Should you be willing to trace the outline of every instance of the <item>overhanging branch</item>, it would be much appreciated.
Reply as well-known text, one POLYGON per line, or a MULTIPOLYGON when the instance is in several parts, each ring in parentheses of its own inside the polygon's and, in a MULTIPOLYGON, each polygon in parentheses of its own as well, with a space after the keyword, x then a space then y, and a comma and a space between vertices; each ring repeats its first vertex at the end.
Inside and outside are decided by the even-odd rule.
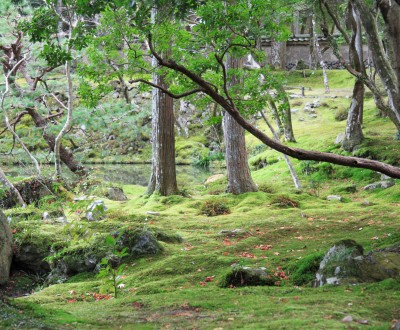
POLYGON ((148 85, 158 89, 162 91, 164 93, 175 99, 179 99, 190 95, 202 92, 206 92, 205 91, 203 88, 199 88, 195 89, 179 94, 175 94, 164 88, 158 85, 144 79, 136 79, 134 80, 130 80, 129 83, 131 83, 140 82, 148 85))
POLYGON ((149 35, 149 43, 150 51, 157 60, 160 65, 183 74, 195 83, 202 89, 204 93, 208 95, 235 119, 235 121, 251 134, 256 137, 262 142, 273 149, 300 160, 310 160, 326 162, 346 166, 360 168, 364 168, 380 172, 394 178, 400 178, 400 168, 388 164, 373 160, 356 157, 344 156, 323 152, 306 150, 298 148, 292 148, 270 138, 261 131, 246 121, 236 109, 206 81, 200 76, 191 71, 184 66, 170 60, 164 60, 153 48, 151 40, 151 35, 149 35))

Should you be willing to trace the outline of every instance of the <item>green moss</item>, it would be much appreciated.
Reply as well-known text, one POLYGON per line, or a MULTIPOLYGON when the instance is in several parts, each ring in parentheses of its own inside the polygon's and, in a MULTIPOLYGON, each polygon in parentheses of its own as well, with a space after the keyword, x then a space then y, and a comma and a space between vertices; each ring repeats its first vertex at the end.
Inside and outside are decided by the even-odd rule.
MULTIPOLYGON (((400 184, 385 190, 365 191, 359 188, 381 178, 373 171, 312 162, 306 165, 317 170, 308 174, 302 172, 304 162, 291 159, 306 193, 297 194, 285 162, 279 161, 271 164, 271 159, 281 159, 281 154, 268 149, 252 136, 246 135, 247 146, 253 160, 266 159, 269 165, 251 173, 260 188, 259 192, 234 196, 226 193, 226 176, 206 186, 194 183, 191 177, 178 176, 179 183, 184 185, 191 197, 175 196, 168 197, 144 195, 146 187, 124 185, 123 189, 129 200, 125 202, 105 201, 108 208, 107 218, 99 222, 82 222, 68 204, 65 210, 71 223, 67 225, 46 224, 38 219, 16 224, 16 238, 32 239, 44 244, 49 239, 57 252, 67 247, 66 257, 83 258, 92 250, 97 252, 104 236, 124 229, 134 231, 146 228, 162 243, 162 254, 127 260, 120 299, 94 301, 93 294, 108 293, 108 288, 90 272, 74 276, 64 283, 47 287, 28 297, 13 299, 15 324, 0 316, 2 324, 15 328, 25 315, 37 323, 26 323, 28 328, 35 328, 40 323, 54 329, 66 327, 89 329, 131 328, 133 324, 138 328, 264 329, 267 323, 270 329, 343 328, 342 317, 350 313, 355 319, 368 319, 372 328, 388 329, 400 313, 400 293, 398 280, 388 280, 378 283, 344 287, 325 287, 314 289, 309 287, 321 257, 335 242, 350 236, 368 250, 389 246, 399 241, 398 202, 400 198, 400 184), (234 263, 253 268, 266 267, 269 271, 281 267, 289 272, 289 280, 280 286, 220 288, 220 282, 234 263), (231 213, 215 217, 207 217, 198 210, 210 201, 223 204, 231 213), (320 198, 332 193, 339 192, 348 198, 346 203, 331 203, 320 198), (282 196, 298 203, 298 207, 275 207, 272 202, 282 196), (318 189, 309 185, 311 179, 318 184, 318 189), (355 184, 359 189, 352 191, 345 190, 355 184), (368 206, 361 206, 364 199, 372 203, 368 206), (147 211, 160 212, 158 217, 147 211), (222 236, 221 231, 234 233, 222 236), (241 229, 240 234, 234 234, 236 229, 241 229)), ((332 144, 339 132, 344 132, 345 121, 334 121, 335 110, 348 108, 350 100, 343 97, 351 94, 353 78, 343 71, 329 72, 333 98, 324 99, 324 104, 317 109, 318 117, 314 120, 299 121, 303 109, 292 116, 297 143, 288 143, 292 147, 347 154, 332 144)), ((373 99, 367 99, 365 103, 364 123, 366 140, 360 152, 368 156, 398 164, 400 152, 398 142, 393 140, 395 130, 387 118, 377 118, 373 99)), ((300 107, 324 94, 321 73, 306 71, 305 79, 301 71, 288 76, 288 84, 295 87, 305 85, 307 98, 291 101, 293 106, 300 107)), ((148 143, 137 153, 122 155, 115 154, 123 151, 117 141, 108 141, 99 147, 98 161, 138 160, 143 161, 150 159, 151 147, 148 143)), ((207 140, 200 134, 192 139, 177 138, 178 162, 191 163, 194 157, 208 155, 207 140), (193 148, 190 140, 196 141, 193 148)), ((257 121, 258 128, 270 134, 263 121, 257 121)), ((10 147, 10 143, 1 145, 10 147)))
POLYGON ((320 263, 322 260, 325 252, 318 252, 306 256, 289 264, 288 268, 290 275, 290 280, 293 284, 301 286, 308 285, 306 286, 311 286, 313 280, 315 280, 315 275, 319 268, 320 263))

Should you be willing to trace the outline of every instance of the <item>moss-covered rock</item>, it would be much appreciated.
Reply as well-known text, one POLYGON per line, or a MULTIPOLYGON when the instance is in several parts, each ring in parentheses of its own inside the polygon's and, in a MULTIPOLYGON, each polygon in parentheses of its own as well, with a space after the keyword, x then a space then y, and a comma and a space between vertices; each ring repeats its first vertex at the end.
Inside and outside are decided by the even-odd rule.
POLYGON ((398 243, 390 247, 384 249, 372 251, 366 255, 364 255, 362 246, 351 240, 342 240, 334 245, 327 253, 324 257, 321 263, 315 279, 314 286, 321 286, 325 284, 354 284, 366 282, 375 282, 390 278, 395 278, 400 276, 400 244, 398 243))
POLYGON ((146 255, 153 254, 157 254, 164 250, 163 248, 152 233, 146 229, 142 231, 126 231, 121 238, 123 247, 128 247, 128 251, 132 257, 140 257, 146 255))
POLYGON ((245 267, 234 265, 230 271, 223 277, 220 283, 220 287, 230 287, 253 286, 273 286, 279 279, 271 273, 270 275, 264 267, 257 268, 245 267))

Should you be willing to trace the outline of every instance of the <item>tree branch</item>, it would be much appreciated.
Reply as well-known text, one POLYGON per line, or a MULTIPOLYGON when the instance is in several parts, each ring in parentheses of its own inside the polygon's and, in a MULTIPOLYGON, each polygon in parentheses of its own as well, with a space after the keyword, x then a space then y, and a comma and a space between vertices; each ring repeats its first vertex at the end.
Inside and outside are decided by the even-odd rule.
POLYGON ((225 98, 212 88, 210 84, 201 77, 188 69, 184 66, 176 63, 175 61, 162 59, 161 57, 154 49, 151 42, 151 35, 149 35, 149 44, 150 50, 160 65, 183 74, 204 90, 204 93, 208 95, 235 119, 235 121, 251 134, 256 137, 262 142, 273 149, 300 160, 310 160, 326 162, 351 167, 364 168, 380 172, 394 178, 400 178, 400 168, 374 160, 355 157, 344 156, 323 152, 306 150, 298 148, 292 148, 270 138, 260 130, 249 123, 242 117, 238 110, 229 103, 225 98))
POLYGON ((144 79, 136 79, 134 80, 129 80, 129 83, 134 83, 139 82, 144 83, 160 90, 164 93, 175 99, 179 99, 193 94, 201 92, 205 92, 206 91, 202 88, 199 88, 195 89, 179 94, 175 94, 164 88, 158 85, 148 81, 144 79))

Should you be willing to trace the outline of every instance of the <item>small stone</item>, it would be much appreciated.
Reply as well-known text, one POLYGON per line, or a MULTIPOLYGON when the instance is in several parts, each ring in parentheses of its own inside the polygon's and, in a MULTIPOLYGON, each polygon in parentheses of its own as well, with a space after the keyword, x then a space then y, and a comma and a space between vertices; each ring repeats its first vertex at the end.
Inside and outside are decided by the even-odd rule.
POLYGON ((160 216, 160 213, 159 212, 147 211, 146 214, 157 216, 160 216))
POLYGON ((382 181, 387 180, 392 180, 392 178, 384 174, 381 174, 381 180, 384 180, 382 181))
POLYGON ((327 200, 330 201, 342 201, 342 197, 338 195, 329 195, 328 197, 327 195, 327 200))
POLYGON ((364 325, 368 325, 369 323, 369 321, 365 319, 364 319, 357 320, 357 323, 364 325))
POLYGON ((345 138, 345 134, 346 133, 342 132, 338 134, 334 142, 335 145, 341 145, 345 138))
POLYGON ((373 203, 367 200, 365 200, 360 204, 363 206, 370 206, 375 205, 373 203))
POLYGON ((236 236, 241 234, 245 234, 247 232, 242 229, 236 229, 232 230, 221 230, 219 233, 219 235, 228 236, 236 236))
POLYGON ((353 322, 353 317, 350 315, 348 315, 344 317, 341 321, 341 322, 348 323, 353 322))
POLYGON ((89 221, 97 221, 103 219, 107 210, 107 208, 102 200, 95 200, 87 207, 87 211, 88 211, 85 216, 85 218, 89 221))
POLYGON ((212 183, 221 179, 225 177, 225 175, 223 174, 216 174, 214 175, 213 175, 207 178, 207 179, 204 184, 206 185, 212 183))

